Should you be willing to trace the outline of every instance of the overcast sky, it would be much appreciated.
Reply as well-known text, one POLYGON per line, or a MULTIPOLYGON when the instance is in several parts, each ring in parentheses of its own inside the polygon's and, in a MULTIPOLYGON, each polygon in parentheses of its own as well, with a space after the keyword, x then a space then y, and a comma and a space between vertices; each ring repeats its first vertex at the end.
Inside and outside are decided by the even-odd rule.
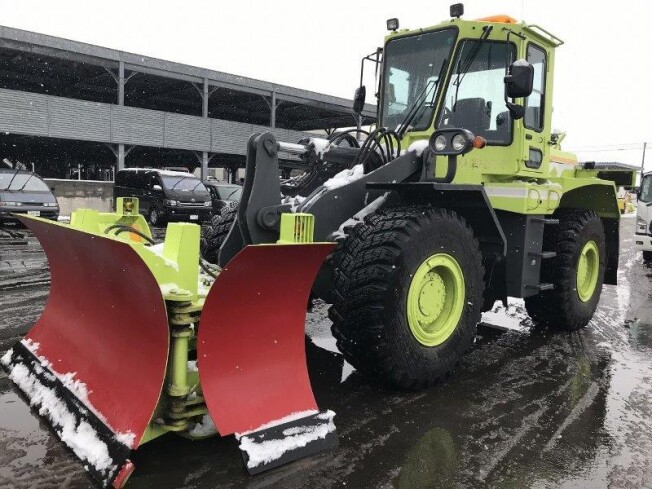
MULTIPOLYGON (((449 1, 341 1, 318 2, 285 0, 265 1, 240 0, 233 2, 189 0, 128 1, 47 0, 0 0, 0 24, 52 35, 349 98, 358 82, 360 58, 382 44, 386 18, 398 17, 402 27, 415 28, 433 25, 448 17, 449 1)), ((493 14, 507 14, 542 26, 567 42, 557 52, 555 81, 553 127, 569 132, 564 148, 577 151, 583 160, 619 161, 640 165, 643 140, 652 143, 652 1, 527 0, 466 0, 465 17, 470 19, 493 14)), ((646 168, 652 170, 652 146, 648 152, 646 168)))

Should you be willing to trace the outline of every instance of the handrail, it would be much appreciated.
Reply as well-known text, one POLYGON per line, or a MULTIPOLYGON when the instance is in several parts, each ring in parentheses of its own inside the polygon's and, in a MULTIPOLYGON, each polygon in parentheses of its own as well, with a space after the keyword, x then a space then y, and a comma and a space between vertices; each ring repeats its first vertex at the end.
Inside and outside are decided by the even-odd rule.
POLYGON ((557 48, 558 47, 564 44, 564 41, 540 26, 535 24, 525 25, 526 28, 543 37, 542 34, 548 36, 549 40, 553 42, 557 48))

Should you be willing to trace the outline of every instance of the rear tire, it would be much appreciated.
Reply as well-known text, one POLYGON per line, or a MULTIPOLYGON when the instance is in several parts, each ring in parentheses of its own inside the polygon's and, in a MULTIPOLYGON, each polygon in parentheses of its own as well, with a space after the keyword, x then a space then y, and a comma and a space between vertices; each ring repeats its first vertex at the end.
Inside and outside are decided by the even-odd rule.
POLYGON ((586 326, 593 316, 600 298, 606 266, 606 245, 604 229, 601 220, 593 211, 583 210, 560 210, 555 217, 559 218, 559 225, 547 227, 544 233, 543 249, 557 252, 557 257, 543 261, 541 272, 541 283, 553 283, 554 289, 541 292, 537 295, 525 299, 526 309, 535 325, 569 331, 575 331, 586 326), (594 287, 591 287, 591 274, 585 275, 590 282, 582 288, 582 280, 578 278, 581 255, 593 247, 589 244, 594 242, 596 255, 594 287))
POLYGON ((652 251, 643 251, 643 261, 646 262, 652 262, 652 251))
POLYGON ((482 258, 478 243, 471 230, 457 214, 445 210, 420 207, 391 209, 367 216, 364 223, 355 227, 346 239, 337 255, 334 285, 334 303, 329 312, 337 345, 349 363, 362 372, 397 387, 409 389, 425 388, 437 382, 452 370, 464 352, 472 345, 480 318, 484 292, 482 258), (430 313, 430 319, 415 321, 414 296, 421 315, 430 313), (458 273, 432 264, 438 260, 446 260, 458 273), (440 293, 431 296, 429 291, 439 287, 440 293), (461 282, 446 278, 462 276, 461 282), (421 272, 426 264, 426 276, 421 272))
POLYGON ((203 227, 200 245, 201 254, 206 261, 214 264, 218 264, 218 256, 220 247, 226 238, 236 218, 238 210, 238 206, 236 205, 223 209, 221 214, 213 216, 207 227, 203 227))

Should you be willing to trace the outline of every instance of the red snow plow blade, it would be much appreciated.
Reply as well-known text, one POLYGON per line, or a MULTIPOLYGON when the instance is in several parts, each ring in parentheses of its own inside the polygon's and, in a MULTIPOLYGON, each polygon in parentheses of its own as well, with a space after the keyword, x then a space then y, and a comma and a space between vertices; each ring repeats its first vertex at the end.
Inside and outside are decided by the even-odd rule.
POLYGON ((307 244, 303 245, 274 245, 248 246, 232 259, 220 274, 207 297, 201 317, 198 338, 198 365, 203 394, 212 419, 221 435, 248 433, 242 440, 251 441, 261 430, 272 431, 287 427, 311 429, 324 435, 308 441, 295 449, 282 451, 282 456, 269 460, 265 457, 253 459, 241 440, 241 447, 250 472, 256 473, 337 444, 331 417, 326 413, 319 414, 309 380, 306 362, 304 329, 306 308, 314 279, 325 257, 332 251, 334 244, 307 244))
POLYGON ((3 357, 2 362, 12 379, 82 461, 95 479, 106 485, 124 477, 132 466, 127 459, 130 450, 137 447, 157 405, 166 373, 169 337, 165 304, 156 280, 143 261, 131 247, 116 240, 106 239, 65 226, 27 218, 20 218, 39 240, 48 258, 51 275, 50 295, 42 315, 25 338, 3 357))

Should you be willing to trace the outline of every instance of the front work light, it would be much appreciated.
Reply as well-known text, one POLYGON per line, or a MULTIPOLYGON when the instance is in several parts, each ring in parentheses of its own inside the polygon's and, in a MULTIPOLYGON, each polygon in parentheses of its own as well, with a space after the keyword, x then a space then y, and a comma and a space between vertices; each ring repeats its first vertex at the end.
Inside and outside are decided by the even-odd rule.
POLYGON ((446 142, 446 137, 442 135, 440 135, 436 137, 434 141, 435 149, 439 151, 443 151, 445 149, 447 141, 446 142))
POLYGON ((466 129, 458 128, 446 128, 437 130, 432 134, 429 140, 429 149, 436 155, 446 155, 453 156, 465 154, 474 148, 473 142, 475 137, 472 132, 466 129))
POLYGON ((394 31, 398 30, 399 26, 399 22, 398 18, 391 18, 386 21, 387 29, 387 30, 394 31))
POLYGON ((464 134, 460 133, 458 133, 453 136, 451 145, 454 151, 459 151, 463 150, 467 143, 467 141, 464 134))
POLYGON ((462 16, 464 13, 464 6, 462 3, 458 3, 450 6, 450 16, 454 18, 458 18, 462 16))

